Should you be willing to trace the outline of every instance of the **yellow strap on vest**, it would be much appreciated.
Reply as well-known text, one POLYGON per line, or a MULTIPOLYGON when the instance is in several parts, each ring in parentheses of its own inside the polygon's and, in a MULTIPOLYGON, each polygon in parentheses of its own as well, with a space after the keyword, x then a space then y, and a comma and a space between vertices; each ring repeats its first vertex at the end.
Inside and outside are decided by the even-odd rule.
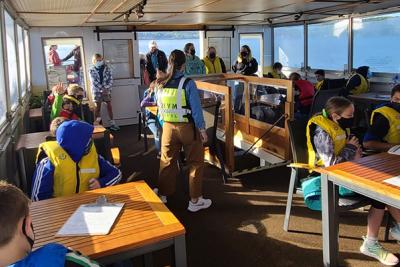
POLYGON ((222 68, 220 60, 221 59, 217 56, 215 57, 214 62, 211 61, 207 55, 203 60, 206 68, 206 74, 218 73, 222 73, 222 68))
POLYGON ((315 88, 316 90, 320 90, 321 89, 324 82, 324 80, 323 80, 321 81, 320 81, 315 84, 315 88))
POLYGON ((400 113, 394 109, 390 107, 386 106, 383 106, 373 111, 372 115, 371 116, 370 125, 372 125, 375 114, 378 113, 385 117, 388 121, 390 126, 388 133, 386 135, 383 140, 390 144, 400 144, 400 113))

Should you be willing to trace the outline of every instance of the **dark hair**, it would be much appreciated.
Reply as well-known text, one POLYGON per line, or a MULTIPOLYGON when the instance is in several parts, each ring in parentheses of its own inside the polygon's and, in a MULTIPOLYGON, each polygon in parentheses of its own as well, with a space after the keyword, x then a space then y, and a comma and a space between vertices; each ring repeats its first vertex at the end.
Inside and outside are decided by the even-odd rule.
POLYGON ((301 75, 300 74, 296 72, 292 72, 289 76, 289 80, 293 80, 291 79, 294 78, 294 81, 300 80, 301 79, 301 75))
POLYGON ((186 57, 183 51, 175 49, 171 53, 168 60, 168 70, 167 74, 165 78, 161 79, 157 82, 157 86, 162 87, 171 79, 176 71, 182 68, 186 61, 186 57))
POLYGON ((24 218, 29 214, 29 200, 26 196, 20 189, 13 185, 9 184, 5 181, 0 181, 0 230, 0 247, 5 245, 9 243, 13 238, 17 230, 17 226, 19 221, 24 218))
POLYGON ((273 69, 282 69, 283 67, 283 65, 279 62, 275 62, 273 65, 273 69))
POLYGON ((186 43, 184 47, 184 52, 187 53, 189 52, 189 49, 192 45, 194 48, 194 44, 192 43, 186 43))
POLYGON ((395 93, 396 93, 400 92, 400 84, 398 84, 394 86, 391 91, 391 97, 393 97, 395 93))
POLYGON ((335 96, 330 98, 325 105, 325 108, 324 108, 327 113, 328 116, 330 116, 334 113, 341 115, 349 106, 353 104, 350 100, 344 97, 339 96, 335 96))
POLYGON ((325 71, 321 69, 319 69, 315 71, 314 74, 317 75, 317 74, 323 76, 325 76, 325 71))

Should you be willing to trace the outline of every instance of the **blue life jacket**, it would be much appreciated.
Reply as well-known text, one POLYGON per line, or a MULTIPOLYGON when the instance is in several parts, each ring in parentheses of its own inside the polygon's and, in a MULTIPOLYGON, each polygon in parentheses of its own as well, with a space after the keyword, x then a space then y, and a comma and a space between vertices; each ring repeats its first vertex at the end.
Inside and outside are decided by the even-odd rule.
POLYGON ((14 264, 8 267, 64 267, 65 263, 65 257, 68 251, 68 249, 62 245, 54 243, 48 244, 32 252, 26 257, 20 261, 14 264))

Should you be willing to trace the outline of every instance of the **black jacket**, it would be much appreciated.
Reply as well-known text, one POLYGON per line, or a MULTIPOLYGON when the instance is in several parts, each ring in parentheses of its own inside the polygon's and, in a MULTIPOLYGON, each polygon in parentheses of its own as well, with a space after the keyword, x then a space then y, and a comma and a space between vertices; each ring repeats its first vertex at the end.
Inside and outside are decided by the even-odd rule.
MULTIPOLYGON (((154 81, 156 78, 156 70, 153 66, 151 59, 151 54, 150 52, 146 54, 146 68, 149 74, 150 81, 154 81)), ((158 51, 157 58, 158 62, 158 66, 160 70, 165 72, 167 68, 168 64, 167 58, 164 52, 160 50, 156 50, 158 51)))
POLYGON ((254 75, 258 70, 258 64, 257 60, 253 57, 250 61, 247 61, 245 58, 243 61, 239 63, 237 60, 235 63, 236 64, 232 66, 232 70, 236 73, 239 73, 245 75, 254 75))

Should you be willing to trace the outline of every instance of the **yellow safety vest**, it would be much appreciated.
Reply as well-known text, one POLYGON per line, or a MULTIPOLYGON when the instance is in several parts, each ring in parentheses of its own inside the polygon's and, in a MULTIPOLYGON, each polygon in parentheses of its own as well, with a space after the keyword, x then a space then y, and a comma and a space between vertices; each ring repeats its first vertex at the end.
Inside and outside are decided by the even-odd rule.
POLYGON ((89 180, 93 178, 98 179, 100 174, 100 170, 98 160, 98 154, 93 143, 88 154, 83 156, 79 163, 75 163, 66 151, 55 141, 50 141, 40 144, 38 152, 37 161, 42 150, 46 154, 54 168, 55 168, 54 173, 53 197, 67 196, 82 192, 89 190, 89 180))
POLYGON ((352 90, 349 92, 354 95, 364 94, 362 93, 367 93, 369 90, 369 83, 365 78, 363 75, 356 73, 352 75, 348 81, 349 84, 349 82, 353 77, 357 75, 359 76, 361 81, 360 85, 357 86, 352 90))
POLYGON ((384 116, 388 121, 390 126, 389 130, 387 134, 383 139, 385 141, 390 144, 400 144, 400 113, 394 109, 390 107, 386 106, 383 106, 373 111, 372 115, 371 116, 370 124, 372 125, 374 117, 375 114, 378 113, 384 116))
POLYGON ((308 154, 308 163, 311 168, 318 166, 323 168, 324 164, 321 158, 316 163, 316 153, 313 146, 311 133, 310 129, 312 124, 314 124, 320 127, 325 131, 326 131, 333 141, 334 149, 334 153, 337 157, 342 150, 346 144, 347 134, 350 132, 347 128, 345 132, 338 124, 337 124, 331 120, 321 115, 318 115, 311 118, 308 122, 306 131, 308 154))
POLYGON ((206 74, 218 73, 222 73, 222 68, 220 60, 221 59, 217 56, 215 57, 214 62, 211 61, 207 55, 203 60, 206 68, 206 74))
POLYGON ((178 88, 158 88, 157 93, 157 102, 159 119, 162 121, 175 123, 182 122, 189 122, 189 118, 191 111, 187 104, 186 94, 183 85, 186 79, 185 77, 182 77, 179 83, 178 88))
POLYGON ((318 90, 320 90, 322 87, 325 80, 321 80, 323 81, 318 81, 315 85, 315 89, 318 90))
POLYGON ((275 71, 273 70, 274 71, 270 72, 273 78, 278 79, 287 79, 287 78, 283 73, 279 74, 275 71))

